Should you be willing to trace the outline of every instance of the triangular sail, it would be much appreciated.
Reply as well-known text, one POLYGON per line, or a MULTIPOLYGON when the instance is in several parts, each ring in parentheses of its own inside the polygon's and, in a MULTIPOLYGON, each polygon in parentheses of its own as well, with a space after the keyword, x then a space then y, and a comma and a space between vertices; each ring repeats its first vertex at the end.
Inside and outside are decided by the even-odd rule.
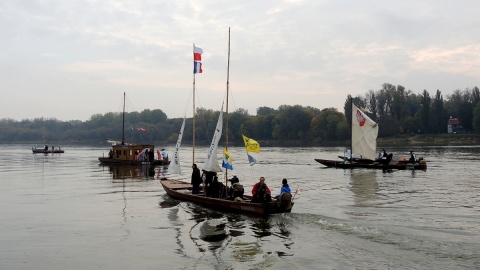
POLYGON ((218 162, 217 153, 218 144, 220 140, 222 134, 223 122, 223 105, 222 103, 222 108, 220 112, 217 124, 214 135, 212 139, 212 141, 208 151, 208 155, 206 160, 202 168, 203 170, 213 172, 222 172, 222 170, 218 162))
POLYGON ((180 162, 179 155, 179 150, 181 143, 183 135, 185 124, 185 117, 184 117, 182 125, 180 131, 175 148, 173 156, 173 160, 171 162, 169 166, 168 171, 171 174, 181 174, 180 162))
POLYGON ((375 160, 376 156, 376 141, 378 134, 378 124, 376 123, 365 114, 352 103, 352 151, 354 155, 359 156, 364 159, 375 160))

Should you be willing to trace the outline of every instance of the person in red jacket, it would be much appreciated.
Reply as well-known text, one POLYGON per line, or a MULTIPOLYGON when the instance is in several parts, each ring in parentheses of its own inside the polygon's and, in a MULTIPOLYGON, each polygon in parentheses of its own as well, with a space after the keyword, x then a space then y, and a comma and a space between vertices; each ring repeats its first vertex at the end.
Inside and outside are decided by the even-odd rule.
POLYGON ((265 183, 265 177, 261 176, 259 182, 254 185, 252 189, 253 199, 252 197, 252 202, 267 202, 271 201, 271 192, 267 185, 265 183))

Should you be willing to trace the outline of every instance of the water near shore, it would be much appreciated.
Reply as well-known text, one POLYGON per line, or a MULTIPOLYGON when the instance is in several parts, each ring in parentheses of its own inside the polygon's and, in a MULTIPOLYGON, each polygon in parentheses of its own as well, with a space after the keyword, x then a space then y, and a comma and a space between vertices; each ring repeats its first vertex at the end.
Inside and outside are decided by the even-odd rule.
MULTIPOLYGON (((152 170, 145 168, 102 167, 98 164, 97 157, 107 152, 107 148, 64 146, 65 154, 32 154, 29 145, 2 145, 0 156, 0 269, 319 269, 480 269, 480 147, 417 147, 414 151, 428 160, 428 169, 424 171, 381 171, 332 169, 315 162, 314 158, 334 159, 344 151, 340 148, 263 148, 257 165, 251 167, 246 164, 246 156, 243 148, 229 148, 234 164, 234 172, 249 191, 260 176, 265 176, 273 193, 279 192, 282 178, 287 178, 293 190, 300 186, 301 195, 296 197, 292 213, 276 215, 266 218, 216 212, 193 204, 171 200, 164 192, 158 179, 168 176, 161 166, 152 170)), ((191 156, 189 148, 180 153, 183 160, 184 179, 189 179, 191 156)), ((408 153, 409 148, 395 147, 386 150, 397 156, 408 153)), ((198 149, 196 162, 201 164, 207 149, 198 149)))

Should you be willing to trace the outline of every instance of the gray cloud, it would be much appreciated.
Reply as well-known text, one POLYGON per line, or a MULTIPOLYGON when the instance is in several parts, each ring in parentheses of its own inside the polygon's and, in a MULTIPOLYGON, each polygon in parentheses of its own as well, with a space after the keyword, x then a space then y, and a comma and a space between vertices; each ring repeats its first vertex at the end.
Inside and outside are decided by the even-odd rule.
POLYGON ((197 1, 23 1, 3 0, 0 5, 0 89, 9 96, 0 100, 0 117, 19 119, 39 117, 54 117, 62 120, 87 119, 94 114, 118 110, 123 91, 127 93, 137 110, 161 108, 169 117, 181 117, 192 85, 192 43, 204 49, 203 62, 204 73, 197 76, 197 87, 202 107, 218 110, 225 91, 228 30, 231 26, 231 88, 234 93, 236 106, 246 108, 251 114, 260 106, 278 107, 283 104, 298 104, 320 108, 333 107, 342 108, 347 94, 362 94, 370 90, 380 89, 382 83, 400 84, 418 93, 426 89, 432 93, 438 89, 447 94, 456 89, 478 86, 480 62, 480 39, 476 33, 480 23, 476 11, 480 5, 475 1, 463 1, 453 6, 450 1, 293 1, 223 1, 217 0, 197 1))

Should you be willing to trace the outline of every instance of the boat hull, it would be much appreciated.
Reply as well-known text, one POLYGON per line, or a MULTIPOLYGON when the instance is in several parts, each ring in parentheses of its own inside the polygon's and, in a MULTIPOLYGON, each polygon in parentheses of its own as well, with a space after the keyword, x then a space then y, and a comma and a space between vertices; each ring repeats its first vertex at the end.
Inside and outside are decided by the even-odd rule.
POLYGON ((363 168, 370 169, 379 169, 388 170, 393 169, 404 170, 408 169, 419 170, 427 170, 427 162, 424 160, 414 163, 408 161, 398 160, 394 160, 390 161, 390 163, 385 165, 378 162, 369 163, 359 162, 346 162, 334 160, 314 159, 318 162, 328 167, 340 168, 345 169, 363 168))
POLYGON ((32 152, 35 153, 42 153, 46 154, 53 153, 64 153, 64 150, 52 150, 36 149, 32 149, 32 152))
MULTIPOLYGON (((294 203, 292 201, 282 204, 276 201, 273 201, 269 203, 252 203, 248 200, 238 201, 221 198, 217 198, 205 197, 203 193, 197 194, 191 194, 191 184, 183 181, 175 180, 160 180, 161 184, 168 195, 173 198, 179 200, 192 202, 216 210, 256 215, 266 215, 278 213, 291 212, 294 203)), ((248 199, 250 197, 244 196, 248 199)))
POLYGON ((103 164, 104 165, 149 165, 160 166, 169 165, 170 161, 158 160, 148 161, 132 160, 128 160, 116 159, 105 157, 99 157, 99 162, 103 164))

